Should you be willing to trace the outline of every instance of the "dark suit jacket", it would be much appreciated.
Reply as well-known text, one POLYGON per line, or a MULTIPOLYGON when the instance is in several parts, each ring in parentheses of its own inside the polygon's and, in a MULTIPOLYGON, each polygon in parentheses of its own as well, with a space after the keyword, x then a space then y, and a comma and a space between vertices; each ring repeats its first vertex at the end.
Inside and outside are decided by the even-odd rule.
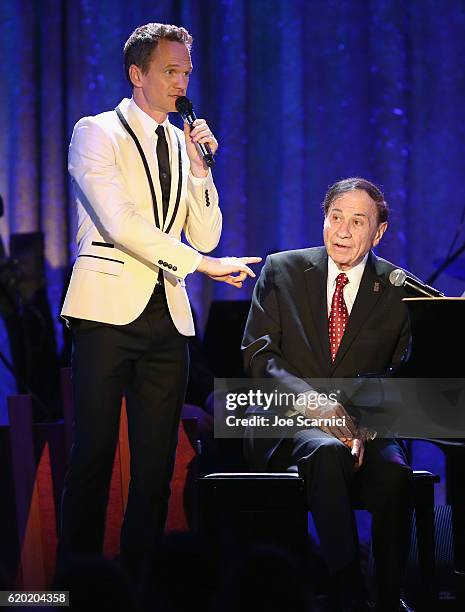
MULTIPOLYGON (((296 394, 307 392, 312 389, 310 381, 302 379, 352 378, 365 373, 382 373, 401 364, 408 351, 410 334, 407 309, 401 298, 406 297, 405 291, 390 284, 388 275, 396 267, 370 252, 360 285, 336 359, 331 364, 328 329, 327 292, 327 252, 323 246, 274 254, 268 257, 255 287, 242 345, 246 373, 253 377, 274 378, 281 387, 296 394)), ((279 439, 254 439, 250 431, 246 452, 253 470, 265 469, 272 454, 279 444, 279 439)))

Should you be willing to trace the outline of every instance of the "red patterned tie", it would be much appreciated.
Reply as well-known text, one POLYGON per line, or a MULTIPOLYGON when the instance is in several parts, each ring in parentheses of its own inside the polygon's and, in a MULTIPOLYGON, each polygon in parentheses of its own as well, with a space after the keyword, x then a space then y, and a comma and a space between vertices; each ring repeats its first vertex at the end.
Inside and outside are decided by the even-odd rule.
POLYGON ((349 316, 343 295, 343 290, 345 286, 349 281, 347 275, 344 273, 340 273, 336 279, 336 287, 333 296, 331 306, 331 310, 329 318, 329 337, 332 362, 334 362, 337 353, 346 327, 349 316))

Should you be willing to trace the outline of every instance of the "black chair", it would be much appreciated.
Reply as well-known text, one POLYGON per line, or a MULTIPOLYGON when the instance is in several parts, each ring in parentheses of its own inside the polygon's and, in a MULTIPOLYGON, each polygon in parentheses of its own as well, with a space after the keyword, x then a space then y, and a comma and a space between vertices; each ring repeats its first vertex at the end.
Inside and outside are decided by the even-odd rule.
MULTIPOLYGON (((296 472, 274 473, 246 473, 212 473, 198 479, 199 509, 199 530, 215 548, 228 551, 242 545, 263 541, 270 542, 298 554, 305 554, 308 541, 308 514, 303 481, 296 472)), ((439 476, 427 471, 414 470, 413 475, 417 547, 420 579, 425 591, 431 592, 434 583, 435 563, 434 484, 440 481, 439 476)))
POLYGON ((265 473, 232 472, 228 473, 212 473, 198 479, 199 519, 199 530, 213 548, 219 551, 232 552, 246 545, 257 543, 271 543, 298 555, 304 554, 308 538, 308 517, 303 480, 295 473, 265 473))

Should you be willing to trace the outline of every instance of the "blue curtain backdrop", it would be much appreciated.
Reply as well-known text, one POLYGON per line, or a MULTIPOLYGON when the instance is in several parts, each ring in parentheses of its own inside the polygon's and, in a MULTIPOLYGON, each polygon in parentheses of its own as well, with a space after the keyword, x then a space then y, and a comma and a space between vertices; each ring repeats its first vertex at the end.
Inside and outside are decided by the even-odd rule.
MULTIPOLYGON (((328 185, 338 179, 358 174, 381 184, 392 209, 391 224, 378 253, 426 279, 436 269, 437 261, 445 256, 456 231, 465 201, 463 186, 465 163, 465 1, 455 0, 134 0, 2 0, 0 7, 0 192, 5 202, 5 216, 0 221, 0 232, 6 246, 11 233, 41 230, 45 236, 48 291, 53 314, 57 318, 64 279, 75 254, 75 215, 66 172, 66 151, 73 126, 80 117, 110 109, 130 93, 122 71, 122 46, 132 29, 150 20, 185 25, 195 37, 193 53, 194 72, 189 92, 199 116, 207 118, 221 145, 214 174, 224 215, 224 232, 216 254, 263 255, 269 252, 321 244, 322 218, 319 204, 328 185)), ((203 322, 211 299, 247 299, 254 285, 250 281, 241 292, 195 275, 187 280, 193 303, 203 322)), ((435 284, 448 295, 460 295, 465 288, 465 281, 444 272, 435 284)), ((6 395, 14 391, 13 379, 0 362, 0 412, 4 411, 6 395)), ((7 336, 0 322, 0 348, 8 355, 7 336)))

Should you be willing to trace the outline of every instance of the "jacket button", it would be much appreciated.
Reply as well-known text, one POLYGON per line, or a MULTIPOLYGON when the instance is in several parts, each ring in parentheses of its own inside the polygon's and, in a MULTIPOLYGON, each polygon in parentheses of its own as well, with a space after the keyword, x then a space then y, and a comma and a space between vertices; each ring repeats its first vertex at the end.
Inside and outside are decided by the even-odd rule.
POLYGON ((164 267, 168 267, 168 263, 165 261, 163 261, 163 265, 164 267))
POLYGON ((163 260, 159 259, 161 260, 158 260, 158 264, 161 265, 163 265, 163 260))
POLYGON ((173 266, 172 270, 173 268, 173 271, 177 271, 177 266, 173 266))
POLYGON ((173 268, 172 264, 168 264, 168 268, 171 269, 173 268))

